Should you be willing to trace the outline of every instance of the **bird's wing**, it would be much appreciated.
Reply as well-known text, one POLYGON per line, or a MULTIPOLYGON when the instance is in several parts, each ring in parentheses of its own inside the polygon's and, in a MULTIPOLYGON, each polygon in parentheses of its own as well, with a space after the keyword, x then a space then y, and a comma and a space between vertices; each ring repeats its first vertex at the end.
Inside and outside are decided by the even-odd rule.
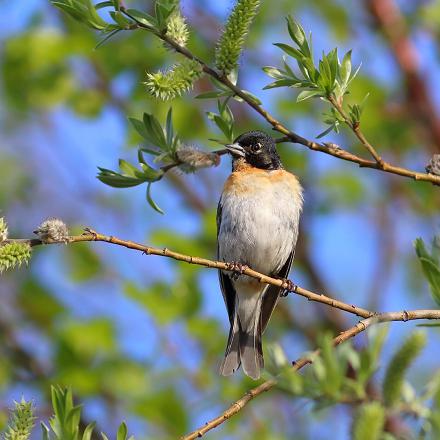
MULTIPOLYGON (((226 305, 230 323, 232 327, 234 322, 235 308, 236 292, 231 281, 230 277, 219 270, 218 272, 220 285, 224 300, 226 305)), ((217 208, 217 239, 219 234, 222 217, 222 211, 221 198, 217 208)), ((217 244, 217 258, 219 256, 218 242, 217 244)))
MULTIPOLYGON (((261 333, 263 333, 267 325, 275 307, 277 303, 282 289, 280 287, 269 285, 267 289, 264 294, 262 302, 260 323, 261 327, 261 333)), ((293 247, 291 252, 285 263, 278 273, 273 274, 274 277, 283 278, 287 278, 289 273, 294 256, 295 252, 295 247, 293 247)))

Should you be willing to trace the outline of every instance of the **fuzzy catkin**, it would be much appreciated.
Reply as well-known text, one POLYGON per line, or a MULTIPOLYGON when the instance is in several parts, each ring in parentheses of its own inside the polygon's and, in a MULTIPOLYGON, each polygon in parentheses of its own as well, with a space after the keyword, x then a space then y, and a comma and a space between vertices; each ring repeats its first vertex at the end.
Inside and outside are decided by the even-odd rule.
POLYGON ((385 405, 392 408, 400 399, 405 376, 411 364, 417 357, 426 344, 426 334, 420 331, 416 331, 409 336, 393 356, 388 365, 383 382, 383 394, 385 405))
POLYGON ((201 66, 195 60, 185 60, 178 64, 177 64, 167 71, 160 71, 153 73, 147 73, 147 78, 144 83, 146 86, 148 92, 155 97, 165 101, 173 99, 179 96, 193 87, 193 83, 202 76, 203 72, 201 66))
POLYGON ((372 401, 360 406, 356 412, 352 428, 352 440, 379 440, 383 431, 385 420, 385 412, 380 402, 376 402, 372 401))
POLYGON ((0 274, 6 270, 19 266, 23 264, 27 264, 31 256, 31 248, 29 244, 24 242, 13 242, 0 245, 0 274))
POLYGON ((4 218, 0 218, 0 243, 4 242, 8 237, 8 229, 7 224, 4 218))
MULTIPOLYGON (((189 33, 185 18, 181 15, 180 10, 172 13, 168 20, 166 34, 173 40, 181 46, 185 47, 188 41, 189 33)), ((172 49, 172 47, 169 47, 165 42, 165 46, 172 49)))
POLYGON ((258 10, 260 4, 260 0, 238 0, 228 19, 223 32, 216 46, 215 59, 216 68, 226 74, 230 73, 237 65, 243 46, 251 24, 258 10))
POLYGON ((220 163, 220 158, 218 154, 205 152, 192 147, 185 147, 176 151, 177 158, 180 163, 179 167, 183 172, 188 173, 194 172, 199 169, 209 167, 216 166, 220 163))
POLYGON ((29 438, 35 423, 35 418, 33 412, 33 406, 31 402, 27 402, 23 400, 20 402, 15 402, 15 407, 12 413, 9 421, 8 426, 3 436, 4 440, 28 440, 29 438))
POLYGON ((69 234, 68 229, 65 223, 61 219, 55 218, 49 218, 40 224, 38 228, 34 232, 40 239, 43 243, 64 242, 64 243, 68 241, 69 234))

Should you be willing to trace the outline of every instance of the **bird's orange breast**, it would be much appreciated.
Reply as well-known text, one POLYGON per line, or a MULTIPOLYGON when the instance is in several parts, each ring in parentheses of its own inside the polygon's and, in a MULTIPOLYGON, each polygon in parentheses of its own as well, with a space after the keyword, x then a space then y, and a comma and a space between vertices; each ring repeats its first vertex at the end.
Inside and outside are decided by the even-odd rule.
POLYGON ((250 195, 255 192, 265 191, 269 188, 275 186, 284 186, 286 190, 300 197, 302 192, 300 183, 296 177, 291 173, 283 169, 277 170, 264 170, 248 166, 244 166, 232 173, 225 182, 223 192, 228 194, 237 196, 250 195))

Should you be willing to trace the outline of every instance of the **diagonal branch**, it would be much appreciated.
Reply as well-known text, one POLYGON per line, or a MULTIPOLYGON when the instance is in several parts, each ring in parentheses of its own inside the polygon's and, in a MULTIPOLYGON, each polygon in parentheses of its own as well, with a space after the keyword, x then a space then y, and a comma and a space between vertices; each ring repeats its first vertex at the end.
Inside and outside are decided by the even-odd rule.
POLYGON ((350 128, 361 143, 367 150, 375 160, 380 167, 383 167, 384 161, 373 146, 368 141, 363 133, 360 129, 359 122, 355 123, 352 122, 344 110, 340 102, 332 96, 330 95, 327 99, 342 117, 346 125, 350 128))
MULTIPOLYGON (((286 292, 293 293, 306 298, 310 301, 318 302, 347 312, 363 318, 375 316, 375 312, 350 304, 342 302, 322 294, 316 293, 296 285, 292 281, 285 279, 274 278, 256 271, 246 266, 238 267, 236 263, 217 261, 179 253, 165 248, 161 249, 122 239, 112 236, 104 235, 87 228, 85 233, 81 235, 71 236, 66 239, 66 243, 90 242, 97 241, 104 242, 125 247, 129 249, 140 251, 146 255, 156 255, 210 268, 219 269, 246 275, 256 279, 261 283, 270 284, 281 288, 286 292)), ((56 244, 60 242, 43 243, 40 239, 9 239, 3 242, 4 244, 16 241, 21 242, 27 242, 32 247, 47 244, 56 244)))
MULTIPOLYGON (((336 346, 352 338, 365 330, 375 324, 393 321, 404 321, 426 319, 440 319, 440 310, 414 310, 412 311, 402 311, 381 313, 360 321, 354 326, 344 331, 333 339, 333 345, 336 346)), ((211 430, 217 427, 230 418, 242 410, 251 400, 275 387, 277 383, 276 377, 264 382, 260 385, 248 391, 245 395, 235 402, 219 416, 209 421, 205 425, 182 437, 181 440, 193 440, 201 437, 211 430)), ((291 371, 293 372, 298 371, 307 365, 313 363, 313 359, 320 354, 318 349, 312 353, 299 359, 293 363, 291 371)))
POLYGON ((286 136, 289 142, 302 145, 314 151, 320 151, 340 159, 356 163, 361 167, 376 169, 389 173, 398 175, 413 179, 417 181, 425 181, 440 186, 440 176, 419 172, 401 167, 395 166, 387 162, 374 160, 375 161, 368 160, 344 150, 334 143, 318 143, 307 139, 291 131, 267 111, 246 93, 228 79, 227 76, 221 74, 212 68, 186 48, 180 45, 170 37, 154 28, 144 24, 132 16, 121 6, 121 12, 135 22, 138 28, 145 29, 152 33, 172 47, 177 52, 189 59, 198 62, 204 72, 226 86, 264 118, 272 127, 273 129, 286 136))

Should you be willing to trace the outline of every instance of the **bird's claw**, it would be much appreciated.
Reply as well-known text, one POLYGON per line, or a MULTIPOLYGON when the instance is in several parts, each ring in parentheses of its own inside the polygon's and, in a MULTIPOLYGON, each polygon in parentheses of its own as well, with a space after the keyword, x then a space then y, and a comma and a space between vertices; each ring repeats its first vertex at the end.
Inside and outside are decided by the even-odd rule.
POLYGON ((82 235, 87 235, 89 234, 93 236, 94 240, 96 240, 98 235, 97 232, 92 229, 88 227, 85 227, 82 235))
POLYGON ((232 271, 231 275, 230 276, 232 280, 236 281, 239 277, 241 275, 249 268, 248 266, 239 262, 231 262, 227 264, 228 268, 228 270, 232 271))
POLYGON ((283 289, 281 293, 280 294, 281 297, 287 297, 289 293, 296 293, 298 286, 288 279, 282 279, 283 283, 282 287, 283 289))

